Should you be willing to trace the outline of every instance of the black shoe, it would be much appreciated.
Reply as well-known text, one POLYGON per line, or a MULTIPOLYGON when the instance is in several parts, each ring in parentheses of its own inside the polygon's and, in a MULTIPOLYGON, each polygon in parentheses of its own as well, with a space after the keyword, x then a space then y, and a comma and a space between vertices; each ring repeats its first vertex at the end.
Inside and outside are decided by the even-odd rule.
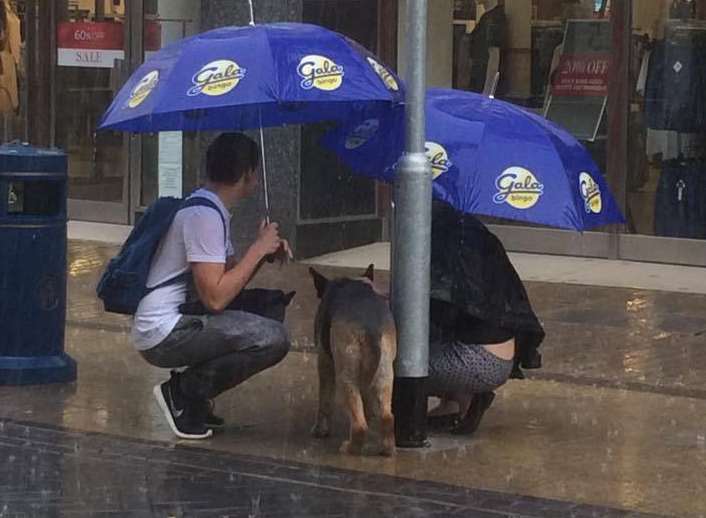
POLYGON ((222 417, 218 416, 214 413, 215 404, 213 400, 207 400, 207 407, 205 420, 205 424, 207 428, 214 430, 218 430, 223 429, 225 425, 225 421, 222 417))
POLYGON ((205 416, 199 407, 183 395, 179 389, 179 378, 177 373, 173 372, 169 381, 154 386, 153 393, 171 428, 177 437, 185 439, 204 439, 210 437, 213 432, 205 424, 205 416))
POLYGON ((477 430, 485 412, 491 405, 495 397, 494 392, 487 392, 474 394, 469 408, 465 416, 457 422, 450 432, 457 435, 471 435, 477 430))

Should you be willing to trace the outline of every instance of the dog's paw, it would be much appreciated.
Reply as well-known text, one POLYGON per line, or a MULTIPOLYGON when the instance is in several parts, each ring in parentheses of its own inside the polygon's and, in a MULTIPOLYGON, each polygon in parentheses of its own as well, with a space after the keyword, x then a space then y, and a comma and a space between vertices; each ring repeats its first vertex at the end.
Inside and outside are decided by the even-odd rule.
POLYGON ((330 436, 330 427, 328 422, 317 422, 312 428, 311 433, 313 437, 321 439, 326 438, 330 436))
POLYGON ((339 452, 343 454, 352 455, 362 455, 363 448, 363 444, 357 444, 351 441, 344 441, 339 448, 339 452))

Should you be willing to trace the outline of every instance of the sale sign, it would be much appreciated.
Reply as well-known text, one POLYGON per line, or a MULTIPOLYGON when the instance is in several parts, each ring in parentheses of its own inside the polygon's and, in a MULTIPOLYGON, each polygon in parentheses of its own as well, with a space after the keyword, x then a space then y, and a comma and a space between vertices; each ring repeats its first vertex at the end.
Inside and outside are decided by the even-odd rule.
POLYGON ((556 71, 552 79, 552 95, 559 96, 597 96, 602 97, 607 95, 610 64, 610 54, 594 53, 596 54, 562 54, 556 71))
POLYGON ((586 19, 584 20, 570 20, 566 22, 565 32, 557 67, 550 76, 549 94, 544 110, 545 117, 565 128, 580 140, 594 141, 604 127, 608 93, 608 85, 612 68, 612 27, 610 21, 605 19, 586 19))
MULTIPOLYGON (((59 22, 57 29, 57 65, 62 66, 103 68, 113 68, 115 60, 124 59, 125 54, 124 49, 124 27, 123 23, 107 21, 109 22, 59 22)), ((157 50, 161 47, 161 26, 156 22, 148 20, 145 24, 145 32, 144 45, 146 51, 157 50)))

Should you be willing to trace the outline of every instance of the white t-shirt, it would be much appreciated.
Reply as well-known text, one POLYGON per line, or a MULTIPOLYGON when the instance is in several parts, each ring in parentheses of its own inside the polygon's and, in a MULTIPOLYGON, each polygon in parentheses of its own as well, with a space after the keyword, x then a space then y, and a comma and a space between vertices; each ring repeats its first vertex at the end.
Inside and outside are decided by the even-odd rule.
MULTIPOLYGON (((204 206, 189 207, 178 211, 167 233, 160 244, 153 260, 148 278, 147 286, 152 287, 189 271, 191 262, 216 263, 225 263, 228 256, 235 255, 230 234, 230 213, 217 195, 205 189, 199 189, 191 195, 207 198, 215 203, 220 210, 226 222, 226 235, 224 236, 223 220, 212 207, 204 206)), ((154 290, 142 299, 135 314, 132 331, 132 339, 137 350, 147 350, 159 344, 170 334, 181 317, 178 307, 187 300, 187 281, 173 283, 154 290)))

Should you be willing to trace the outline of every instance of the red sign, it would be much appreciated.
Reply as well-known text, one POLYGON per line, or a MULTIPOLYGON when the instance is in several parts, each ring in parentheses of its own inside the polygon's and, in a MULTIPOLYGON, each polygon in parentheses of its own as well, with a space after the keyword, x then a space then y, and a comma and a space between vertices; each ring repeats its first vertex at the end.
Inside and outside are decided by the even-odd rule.
MULTIPOLYGON (((116 22, 59 22, 57 30, 57 48, 74 49, 101 50, 124 50, 124 24, 116 22)), ((145 50, 150 51, 159 50, 161 46, 161 25, 155 21, 146 21, 144 42, 145 50)))
POLYGON ((552 94, 556 96, 595 96, 602 97, 607 95, 608 89, 608 82, 611 54, 570 54, 561 56, 559 65, 552 79, 552 94))
POLYGON ((146 20, 144 24, 144 47, 145 51, 155 51, 161 49, 162 45, 162 37, 161 26, 158 21, 150 20, 146 20))
POLYGON ((124 32, 124 27, 122 23, 106 22, 59 22, 57 32, 58 48, 76 49, 115 50, 123 50, 124 32))

